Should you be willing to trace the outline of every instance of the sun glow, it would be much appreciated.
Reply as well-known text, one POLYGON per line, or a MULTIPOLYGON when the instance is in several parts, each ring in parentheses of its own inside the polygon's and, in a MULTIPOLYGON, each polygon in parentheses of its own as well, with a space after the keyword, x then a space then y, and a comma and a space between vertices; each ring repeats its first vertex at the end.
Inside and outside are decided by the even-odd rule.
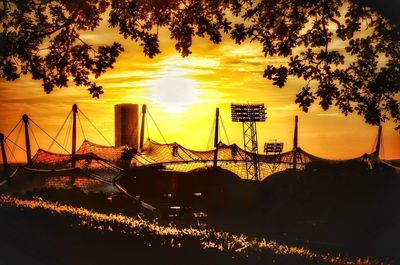
POLYGON ((182 77, 170 76, 164 76, 157 80, 150 82, 150 86, 152 101, 164 107, 167 112, 174 113, 184 112, 189 106, 197 102, 196 90, 196 86, 194 81, 190 79, 182 77))

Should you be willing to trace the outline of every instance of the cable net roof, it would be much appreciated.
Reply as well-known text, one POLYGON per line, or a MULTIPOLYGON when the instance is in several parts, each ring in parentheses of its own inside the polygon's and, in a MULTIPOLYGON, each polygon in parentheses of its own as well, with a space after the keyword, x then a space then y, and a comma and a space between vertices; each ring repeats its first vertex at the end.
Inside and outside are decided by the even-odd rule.
MULTIPOLYGON (((134 159, 139 165, 144 165, 154 163, 171 163, 178 162, 213 161, 215 150, 199 151, 188 149, 177 143, 167 144, 161 144, 149 139, 144 145, 142 153, 135 156, 134 159)), ((226 145, 220 142, 218 149, 218 161, 230 161, 251 160, 252 154, 247 152, 235 145, 226 145)))
POLYGON ((117 147, 113 147, 98 145, 86 140, 85 140, 77 151, 75 155, 54 153, 40 149, 36 153, 32 159, 33 164, 33 168, 55 169, 62 168, 71 168, 74 160, 75 162, 75 166, 82 169, 95 170, 101 170, 106 171, 110 169, 110 165, 121 163, 121 156, 124 150, 125 146, 117 147))
POLYGON ((60 168, 71 167, 71 158, 72 156, 68 154, 61 154, 49 152, 42 149, 38 149, 36 153, 32 159, 33 165, 33 167, 38 168, 46 168, 50 167, 55 168, 60 168))
POLYGON ((100 145, 94 143, 87 140, 84 140, 84 141, 77 151, 76 154, 86 154, 91 153, 107 161, 116 163, 120 160, 126 146, 121 146, 117 147, 100 145))
MULTIPOLYGON (((161 144, 149 139, 144 145, 142 152, 134 156, 134 162, 138 165, 146 165, 154 163, 167 163, 190 162, 202 162, 213 161, 215 150, 201 151, 197 151, 186 148, 177 143, 167 144, 161 144)), ((252 161, 255 159, 260 162, 275 163, 273 162, 289 163, 293 163, 293 157, 295 152, 293 151, 272 155, 256 155, 242 149, 235 144, 231 145, 227 145, 220 143, 218 147, 218 153, 217 157, 219 162, 229 162, 252 161)), ((320 161, 324 159, 313 156, 299 148, 298 148, 296 153, 298 162, 301 163, 307 163, 313 161, 320 161)))
POLYGON ((75 168, 53 170, 26 168, 28 167, 19 166, 15 172, 10 176, 11 180, 8 185, 8 189, 12 191, 25 192, 31 190, 43 188, 49 188, 68 189, 74 187, 78 188, 85 192, 98 192, 100 191, 107 194, 115 194, 120 192, 111 182, 98 177, 94 177, 90 174, 88 174, 79 169, 75 168))
MULTIPOLYGON (((75 166, 83 169, 87 169, 95 171, 105 170, 109 169, 110 164, 119 165, 126 165, 127 162, 135 166, 144 166, 154 164, 161 164, 165 165, 167 169, 186 172, 203 167, 211 167, 213 164, 215 150, 199 151, 188 149, 177 143, 162 144, 149 139, 144 145, 142 152, 134 155, 131 161, 124 159, 125 146, 116 147, 99 145, 89 141, 85 140, 79 148, 74 156, 70 155, 53 153, 39 149, 33 159, 34 168, 59 168, 72 167, 72 159, 75 159, 75 166)), ((241 177, 246 178, 249 169, 248 164, 257 161, 259 169, 260 178, 262 179, 275 172, 280 171, 293 166, 295 161, 298 169, 302 169, 306 163, 317 161, 331 161, 314 156, 304 151, 300 148, 287 152, 269 155, 255 155, 244 150, 234 144, 230 145, 220 143, 218 147, 217 165, 223 168, 231 171, 241 177)))
MULTIPOLYGON (((304 164, 313 161, 323 161, 324 159, 311 155, 300 148, 295 151, 291 151, 283 153, 271 155, 256 155, 246 151, 234 144, 228 145, 221 143, 218 145, 217 165, 233 172, 242 178, 246 178, 248 174, 248 170, 247 163, 252 163, 255 159, 258 163, 260 178, 262 179, 275 172, 280 171, 293 166, 294 160, 298 165, 297 169, 304 167, 304 164)), ((211 167, 213 164, 215 150, 201 151, 197 151, 186 148, 177 143, 167 144, 161 144, 149 139, 144 145, 142 152, 134 156, 133 163, 137 166, 143 166, 157 163, 164 164, 170 170, 182 171, 186 172, 203 167, 211 167)))

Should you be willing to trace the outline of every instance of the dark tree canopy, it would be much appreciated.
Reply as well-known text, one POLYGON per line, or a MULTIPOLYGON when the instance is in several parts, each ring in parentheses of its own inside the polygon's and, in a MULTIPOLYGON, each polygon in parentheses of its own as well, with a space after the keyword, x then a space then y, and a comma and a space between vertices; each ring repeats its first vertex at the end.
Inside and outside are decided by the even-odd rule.
POLYGON ((355 0, 351 2, 344 0, 1 0, 0 5, 1 28, 0 39, 0 77, 13 81, 23 75, 30 74, 33 79, 42 81, 45 92, 49 93, 56 87, 67 87, 69 82, 88 87, 93 97, 97 97, 104 92, 89 76, 93 75, 97 78, 112 67, 123 48, 119 43, 96 47, 80 39, 80 33, 93 30, 99 26, 102 14, 108 14, 109 26, 119 29, 120 34, 140 44, 145 55, 151 58, 160 53, 158 30, 162 28, 168 29, 171 39, 175 41, 175 48, 183 56, 189 56, 194 36, 206 37, 214 43, 220 43, 225 33, 239 44, 248 41, 261 43, 265 56, 280 56, 288 58, 288 63, 280 66, 266 65, 263 75, 279 87, 283 87, 290 75, 304 80, 304 86, 297 95, 296 102, 305 112, 316 100, 325 111, 334 104, 346 115, 354 111, 364 117, 368 124, 378 125, 390 118, 400 124, 400 43, 399 18, 395 7, 400 5, 395 1, 355 0), (346 45, 345 51, 339 49, 331 43, 339 39, 346 45))

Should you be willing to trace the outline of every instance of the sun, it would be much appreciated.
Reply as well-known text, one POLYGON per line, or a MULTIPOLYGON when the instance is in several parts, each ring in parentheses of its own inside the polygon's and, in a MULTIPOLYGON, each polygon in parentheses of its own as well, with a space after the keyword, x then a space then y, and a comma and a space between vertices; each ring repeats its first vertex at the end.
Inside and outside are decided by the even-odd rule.
POLYGON ((167 112, 174 113, 184 112, 191 105, 197 102, 196 92, 196 88, 195 83, 193 80, 187 78, 181 77, 166 76, 153 81, 150 85, 152 101, 163 106, 167 112))

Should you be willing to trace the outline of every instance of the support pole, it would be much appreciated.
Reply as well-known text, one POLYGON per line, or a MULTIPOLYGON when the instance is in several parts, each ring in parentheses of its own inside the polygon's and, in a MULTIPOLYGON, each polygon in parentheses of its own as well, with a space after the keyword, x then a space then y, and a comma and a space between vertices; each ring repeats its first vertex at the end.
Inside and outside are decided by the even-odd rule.
POLYGON ((139 147, 140 153, 143 149, 144 140, 145 126, 145 119, 147 108, 146 104, 143 104, 142 109, 142 119, 141 123, 140 140, 139 147))
POLYGON ((25 137, 26 149, 27 161, 27 165, 30 166, 32 165, 31 152, 30 144, 29 129, 29 118, 27 114, 24 114, 22 117, 23 123, 24 121, 25 133, 25 137))
POLYGON ((298 117, 296 114, 295 119, 295 127, 294 134, 293 151, 293 169, 296 169, 297 167, 297 161, 298 137, 298 117))
MULTIPOLYGON (((78 106, 75 104, 73 104, 72 109, 73 116, 72 133, 72 148, 71 152, 72 156, 73 156, 74 156, 76 152, 76 127, 77 129, 76 122, 76 118, 78 110, 78 106)), ((73 157, 72 158, 72 167, 75 167, 75 161, 74 157, 73 157)))
POLYGON ((215 149, 214 152, 213 168, 217 167, 218 155, 218 149, 219 143, 218 139, 219 133, 219 108, 216 108, 216 122, 215 127, 214 144, 215 149))
POLYGON ((5 139, 4 135, 1 132, 0 134, 0 141, 2 157, 4 171, 4 175, 7 179, 9 176, 9 170, 8 163, 6 155, 4 143, 5 139))
POLYGON ((382 131, 382 126, 380 125, 378 129, 378 135, 376 147, 374 154, 375 153, 378 158, 380 154, 381 139, 382 131))

